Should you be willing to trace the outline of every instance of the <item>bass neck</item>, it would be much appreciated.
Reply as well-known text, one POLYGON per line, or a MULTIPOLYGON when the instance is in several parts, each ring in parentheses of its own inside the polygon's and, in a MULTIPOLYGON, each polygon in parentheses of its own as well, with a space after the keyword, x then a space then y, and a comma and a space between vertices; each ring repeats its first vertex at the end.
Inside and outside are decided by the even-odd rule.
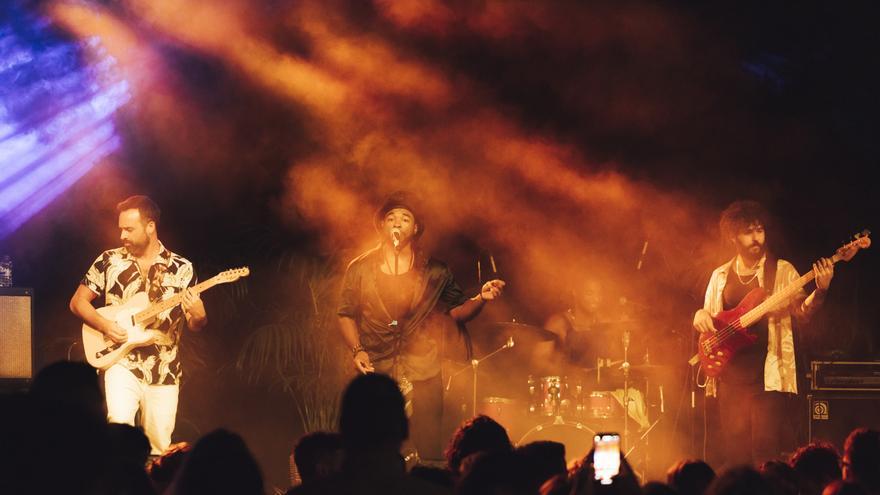
MULTIPOLYGON (((749 327, 769 313, 788 303, 793 295, 804 287, 808 283, 815 279, 815 273, 812 269, 784 287, 768 296, 764 301, 743 315, 740 319, 742 327, 749 327)), ((837 252, 831 259, 832 263, 835 264, 843 258, 837 252)))

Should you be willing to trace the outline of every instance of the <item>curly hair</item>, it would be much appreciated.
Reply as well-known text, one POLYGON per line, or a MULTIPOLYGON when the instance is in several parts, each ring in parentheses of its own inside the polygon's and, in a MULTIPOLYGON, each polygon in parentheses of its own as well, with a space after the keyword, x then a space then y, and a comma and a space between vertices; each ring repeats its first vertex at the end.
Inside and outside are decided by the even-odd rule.
POLYGON ((512 451, 512 444, 504 427, 490 417, 483 415, 477 415, 464 423, 456 430, 446 450, 445 455, 449 469, 456 475, 460 474, 461 460, 472 454, 479 452, 485 452, 512 451))
POLYGON ((758 202, 751 200, 739 200, 732 203, 722 212, 719 223, 720 231, 722 236, 725 240, 736 236, 738 232, 746 228, 753 223, 758 223, 766 228, 770 221, 770 216, 766 209, 758 202))

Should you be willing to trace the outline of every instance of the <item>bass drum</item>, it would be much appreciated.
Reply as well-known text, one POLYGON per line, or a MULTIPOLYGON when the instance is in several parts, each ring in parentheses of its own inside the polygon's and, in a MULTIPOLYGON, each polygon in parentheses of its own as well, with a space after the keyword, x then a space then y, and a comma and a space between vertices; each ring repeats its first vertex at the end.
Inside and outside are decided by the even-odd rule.
POLYGON ((546 423, 535 426, 519 439, 516 446, 521 446, 536 441, 553 441, 565 445, 566 464, 570 466, 574 461, 584 458, 592 448, 595 430, 582 422, 558 421, 546 423))
POLYGON ((510 398, 489 396, 491 397, 484 397, 479 406, 477 413, 488 416, 496 421, 504 427, 507 431, 509 436, 513 438, 527 430, 531 426, 525 415, 524 406, 522 406, 520 401, 510 398))

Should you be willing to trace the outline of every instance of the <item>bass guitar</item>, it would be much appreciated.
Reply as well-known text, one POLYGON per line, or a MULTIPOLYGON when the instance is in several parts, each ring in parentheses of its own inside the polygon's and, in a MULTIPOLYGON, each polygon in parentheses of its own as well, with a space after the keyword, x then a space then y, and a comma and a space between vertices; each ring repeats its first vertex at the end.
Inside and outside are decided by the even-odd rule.
MULTIPOLYGON (((106 370, 134 348, 151 345, 164 334, 156 330, 147 329, 146 325, 153 321, 157 315, 180 304, 183 298, 183 292, 151 304, 145 291, 139 292, 123 304, 106 306, 96 310, 100 315, 116 323, 128 332, 128 338, 125 342, 117 343, 106 337, 104 333, 86 324, 82 326, 82 340, 87 362, 96 368, 106 370)), ((244 267, 225 271, 191 288, 198 294, 218 284, 234 282, 240 278, 249 275, 249 268, 244 267)))
MULTIPOLYGON (((757 336, 749 332, 749 328, 769 313, 787 305, 793 296, 805 285, 815 278, 814 270, 810 271, 777 292, 769 296, 764 289, 759 287, 750 291, 735 308, 720 312, 712 318, 716 333, 707 332, 699 334, 698 353, 688 361, 691 366, 699 364, 706 376, 713 378, 720 375, 729 361, 737 352, 755 343, 757 336)), ((854 236, 854 240, 840 247, 831 258, 832 262, 848 261, 861 249, 868 248, 871 243, 868 230, 854 236)))

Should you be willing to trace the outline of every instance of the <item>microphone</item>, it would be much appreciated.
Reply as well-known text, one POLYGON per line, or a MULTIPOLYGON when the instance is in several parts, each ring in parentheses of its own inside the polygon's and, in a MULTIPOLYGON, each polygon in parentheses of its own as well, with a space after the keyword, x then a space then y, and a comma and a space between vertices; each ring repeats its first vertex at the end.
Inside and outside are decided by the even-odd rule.
POLYGON ((393 228, 391 232, 392 240, 394 248, 397 249, 399 248, 401 240, 401 236, 400 229, 398 228, 393 228))

